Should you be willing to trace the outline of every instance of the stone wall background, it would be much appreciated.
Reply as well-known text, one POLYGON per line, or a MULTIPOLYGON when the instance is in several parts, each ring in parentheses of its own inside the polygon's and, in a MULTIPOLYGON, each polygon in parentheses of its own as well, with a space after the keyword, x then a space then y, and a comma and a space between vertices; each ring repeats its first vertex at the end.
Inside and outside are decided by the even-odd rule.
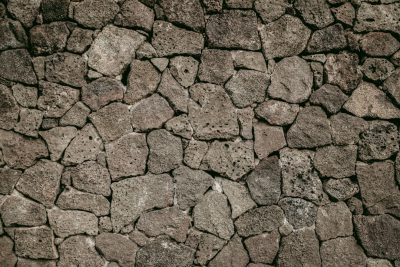
POLYGON ((143 0, 0 0, 0 266, 224 266, 250 267, 273 266, 357 266, 380 267, 400 267, 400 166, 399 141, 400 101, 400 3, 396 0, 143 0))

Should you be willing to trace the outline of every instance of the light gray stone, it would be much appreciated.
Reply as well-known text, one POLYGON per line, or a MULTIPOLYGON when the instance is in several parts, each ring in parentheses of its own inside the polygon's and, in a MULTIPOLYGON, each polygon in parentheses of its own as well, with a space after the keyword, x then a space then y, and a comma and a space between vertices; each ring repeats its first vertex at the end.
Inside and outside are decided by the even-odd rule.
POLYGON ((72 235, 83 234, 94 235, 98 235, 98 221, 97 217, 93 214, 88 212, 75 210, 65 210, 53 209, 47 211, 50 225, 55 234, 56 235, 62 238, 65 238, 72 235))

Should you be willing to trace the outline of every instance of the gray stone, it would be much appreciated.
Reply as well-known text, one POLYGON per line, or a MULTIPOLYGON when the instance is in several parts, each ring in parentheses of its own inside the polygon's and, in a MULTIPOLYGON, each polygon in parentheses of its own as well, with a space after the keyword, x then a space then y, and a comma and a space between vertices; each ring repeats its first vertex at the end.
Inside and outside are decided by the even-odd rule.
POLYGON ((16 100, 12 94, 12 92, 9 88, 5 86, 0 84, 0 110, 1 114, 0 121, 0 128, 7 130, 12 130, 17 123, 20 110, 20 109, 16 100))
POLYGON ((121 267, 134 266, 135 264, 135 259, 136 253, 138 249, 137 245, 128 238, 122 235, 111 233, 102 233, 95 238, 96 248, 101 252, 108 261, 117 262, 121 267))
POLYGON ((348 96, 342 92, 338 86, 327 84, 325 84, 320 88, 312 93, 311 97, 310 98, 310 102, 314 104, 321 105, 325 110, 331 114, 333 114, 339 112, 344 103, 348 100, 348 96))
POLYGON ((82 102, 89 106, 92 110, 96 111, 104 106, 105 106, 111 102, 123 99, 124 93, 124 88, 123 84, 119 81, 109 78, 105 77, 103 78, 99 78, 87 85, 82 88, 82 102))
POLYGON ((327 205, 318 207, 316 223, 316 232, 320 240, 326 240, 333 239, 339 237, 351 236, 353 233, 352 215, 350 211, 344 202, 339 202, 335 203, 331 203, 327 205))
POLYGON ((38 130, 41 124, 42 124, 43 112, 39 110, 33 109, 21 108, 19 115, 19 122, 15 125, 14 130, 25 135, 33 137, 38 137, 38 130))
POLYGON ((360 43, 360 47, 367 55, 372 56, 389 56, 395 53, 400 47, 400 43, 392 34, 384 32, 371 32, 362 36, 359 42, 360 43))
POLYGON ((355 18, 356 13, 355 9, 351 3, 347 2, 343 4, 334 8, 331 8, 331 11, 336 19, 338 21, 349 26, 352 26, 355 18))
POLYGON ((329 179, 323 186, 325 191, 332 197, 340 201, 343 201, 349 199, 359 192, 359 188, 358 184, 353 182, 349 179, 348 178, 345 178, 341 179, 329 179))
POLYGON ((314 226, 316 220, 317 214, 317 206, 310 202, 300 198, 295 198, 287 197, 279 200, 279 206, 283 209, 286 218, 289 224, 295 229, 300 229, 314 226))
POLYGON ((56 236, 63 238, 73 235, 81 234, 96 235, 98 234, 98 221, 97 217, 93 214, 88 212, 75 210, 65 210, 53 209, 48 211, 49 223, 56 236))
POLYGON ((41 4, 42 16, 44 21, 46 22, 57 21, 66 20, 68 17, 68 15, 70 0, 42 0, 41 4))
POLYGON ((82 127, 86 124, 87 118, 91 111, 90 110, 86 105, 81 102, 76 102, 64 115, 60 120, 60 125, 63 126, 73 126, 82 127))
POLYGON ((43 131, 39 132, 40 136, 45 140, 47 144, 47 148, 49 149, 50 155, 51 160, 56 161, 60 159, 64 151, 72 139, 76 136, 77 130, 75 127, 67 126, 69 127, 56 127, 51 129, 47 131, 43 131))
POLYGON ((333 115, 330 119, 330 126, 331 124, 333 142, 338 145, 354 144, 358 143, 360 133, 367 129, 368 123, 361 118, 356 117, 345 113, 340 113, 333 115))
POLYGON ((247 249, 250 257, 253 262, 264 263, 268 263, 272 264, 278 252, 279 248, 280 236, 278 230, 275 230, 269 233, 265 233, 247 238, 244 242, 247 249))
POLYGON ((256 0, 254 3, 254 7, 256 11, 263 21, 266 24, 278 19, 285 14, 286 10, 286 9, 290 7, 290 4, 288 0, 256 0))
POLYGON ((345 238, 339 238, 326 241, 322 243, 320 250, 322 262, 322 266, 360 266, 358 267, 366 266, 366 257, 361 247, 357 243, 356 239, 353 237, 347 237, 345 238))
POLYGON ((357 17, 355 25, 354 30, 359 32, 368 31, 380 31, 378 30, 386 31, 390 31, 399 34, 400 32, 399 26, 400 26, 399 18, 400 16, 400 4, 398 3, 387 4, 379 5, 375 5, 368 3, 362 3, 357 12, 357 17))
POLYGON ((0 207, 0 211, 3 223, 6 227, 15 224, 25 226, 37 226, 42 225, 46 223, 46 211, 43 205, 40 204, 18 195, 12 195, 6 197, 4 201, 0 207))
POLYGON ((192 139, 189 143, 185 149, 184 154, 184 163, 188 166, 194 169, 199 169, 202 161, 207 152, 209 147, 207 142, 199 141, 192 139))
POLYGON ((11 194, 14 189, 15 185, 18 181, 22 173, 22 171, 10 169, 8 168, 0 168, 0 194, 6 195, 11 194))
POLYGON ((342 25, 338 23, 320 30, 315 31, 312 35, 309 42, 307 47, 307 51, 311 53, 316 53, 325 52, 333 50, 342 49, 347 46, 347 42, 344 30, 342 25))
POLYGON ((314 0, 310 1, 304 0, 297 0, 294 4, 294 6, 299 12, 305 22, 318 28, 323 28, 334 22, 334 19, 329 8, 329 5, 323 0, 314 0))
POLYGON ((54 54, 46 58, 45 65, 45 76, 48 81, 56 83, 60 83, 65 84, 76 87, 82 87, 86 83, 84 77, 86 75, 87 69, 86 63, 83 58, 77 55, 70 53, 60 53, 54 54))
POLYGON ((73 7, 73 18, 80 24, 86 27, 91 28, 101 28, 106 25, 114 19, 119 10, 119 6, 115 1, 111 0, 85 0, 74 4, 73 7))
POLYGON ((235 68, 240 68, 254 70, 262 72, 266 72, 267 70, 266 62, 262 53, 260 52, 249 51, 239 50, 235 50, 231 52, 235 68))
POLYGON ((166 18, 169 22, 183 25, 194 30, 199 31, 204 29, 205 23, 204 15, 202 6, 199 0, 189 0, 184 2, 177 0, 160 0, 159 4, 163 11, 166 18))
POLYGON ((283 128, 276 126, 271 126, 265 123, 258 122, 254 124, 254 150, 259 159, 265 158, 272 153, 281 149, 286 146, 286 140, 284 134, 283 128))
POLYGON ((6 267, 14 267, 17 262, 17 258, 13 250, 14 243, 13 242, 10 238, 4 235, 0 237, 0 265, 6 267))
POLYGON ((206 49, 202 51, 201 59, 201 63, 199 67, 198 77, 200 81, 223 85, 234 73, 234 68, 233 59, 231 54, 229 50, 210 49, 206 49))
POLYGON ((355 167, 357 156, 357 146, 353 145, 346 146, 327 146, 317 149, 314 160, 314 164, 315 168, 319 171, 322 176, 337 178, 342 178, 349 177, 355 175, 355 167))
POLYGON ((214 257, 224 246, 226 242, 226 241, 215 236, 210 234, 204 233, 202 233, 199 241, 196 253, 196 258, 195 262, 196 262, 201 265, 206 265, 206 263, 214 257))
MULTIPOLYGON (((385 59, 379 58, 367 58, 362 66, 362 70, 365 76, 370 79, 375 81, 380 80, 384 80, 390 76, 394 70, 394 68, 393 64, 389 61, 385 59)), ((395 90, 394 93, 396 92, 395 90)))
POLYGON ((366 265, 368 267, 393 267, 393 266, 390 262, 390 261, 383 259, 367 258, 366 265))
POLYGON ((222 11, 223 1, 221 0, 203 0, 202 2, 205 9, 206 13, 219 13, 222 11))
POLYGON ((4 78, 4 79, 16 82, 20 82, 26 84, 33 85, 37 83, 37 78, 35 73, 33 69, 32 60, 27 50, 23 49, 16 49, 4 51, 0 53, 0 77, 4 78))
POLYGON ((1 38, 2 42, 0 45, 0 50, 4 50, 18 48, 22 48, 26 47, 27 41, 27 37, 25 32, 20 22, 9 19, 0 19, 0 40, 1 38))
MULTIPOLYGON (((87 29, 83 29, 78 27, 75 27, 70 35, 68 39, 66 48, 69 51, 80 54, 86 51, 92 43, 93 41, 93 31, 87 29)), ((55 0, 50 0, 53 1, 55 0)))
POLYGON ((154 21, 155 14, 152 9, 141 2, 137 0, 129 0, 122 3, 120 12, 115 18, 115 24, 125 27, 134 28, 140 28, 146 31, 151 31, 154 21))
POLYGON ((264 119, 269 123, 273 125, 288 125, 292 124, 296 117, 299 111, 299 106, 296 104, 290 104, 282 101, 274 100, 268 100, 256 106, 255 111, 256 115, 264 119))
POLYGON ((193 130, 188 117, 186 114, 182 114, 182 115, 175 117, 170 120, 165 124, 165 128, 169 131, 170 131, 174 134, 190 140, 191 139, 193 134, 193 130))
POLYGON ((213 267, 223 266, 230 267, 244 267, 249 263, 249 258, 247 252, 242 243, 240 238, 235 235, 228 243, 210 262, 208 266, 213 267))
POLYGON ((232 213, 232 218, 234 219, 238 217, 242 214, 256 206, 256 203, 252 199, 245 185, 225 179, 219 179, 222 185, 223 191, 227 197, 229 201, 231 207, 232 213))
POLYGON ((238 109, 237 112, 238 119, 240 130, 240 134, 243 139, 247 139, 248 140, 253 139, 253 124, 254 112, 252 107, 246 107, 248 108, 238 109))
POLYGON ((66 23, 62 22, 53 22, 49 24, 45 24, 34 26, 30 31, 30 40, 33 47, 33 53, 36 55, 43 55, 52 54, 58 52, 63 51, 66 46, 68 37, 70 33, 66 23))
POLYGON ((135 230, 130 233, 129 234, 129 238, 137 244, 142 247, 143 246, 144 246, 148 243, 150 239, 143 233, 137 230, 135 230))
POLYGON ((26 27, 30 27, 32 26, 34 21, 39 14, 40 10, 41 2, 40 0, 12 0, 7 2, 7 9, 10 14, 17 19, 26 27))
POLYGON ((398 88, 398 87, 400 83, 400 69, 396 69, 390 76, 390 77, 386 79, 383 85, 383 89, 394 99, 397 104, 400 104, 400 91, 398 88))
POLYGON ((161 81, 158 86, 158 92, 167 99, 174 109, 179 112, 183 112, 187 113, 188 103, 189 99, 189 95, 188 90, 179 84, 174 78, 171 73, 168 69, 163 72, 162 76, 161 81))
MULTIPOLYGON (((169 63, 169 68, 172 75, 182 86, 187 87, 188 87, 194 84, 195 80, 198 70, 199 62, 195 59, 193 57, 183 56, 176 56, 171 59, 169 63)), ((204 50, 202 54, 202 56, 206 50, 204 50)))
POLYGON ((231 9, 251 9, 253 4, 253 0, 226 0, 225 2, 227 7, 231 9))
MULTIPOLYGON (((38 89, 35 87, 25 86, 21 84, 17 84, 12 87, 12 92, 15 99, 18 103, 20 105, 24 107, 31 108, 36 107, 37 103, 38 95, 38 89)), ((4 99, 3 96, 2 99, 4 99)))

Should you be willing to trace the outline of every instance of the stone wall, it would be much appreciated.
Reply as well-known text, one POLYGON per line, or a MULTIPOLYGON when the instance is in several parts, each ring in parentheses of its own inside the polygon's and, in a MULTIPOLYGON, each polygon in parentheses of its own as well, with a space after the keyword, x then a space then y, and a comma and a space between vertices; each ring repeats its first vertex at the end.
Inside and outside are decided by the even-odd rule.
POLYGON ((0 0, 0 266, 156 267, 180 267, 199 266, 222 267, 303 266, 400 267, 400 165, 399 142, 400 107, 400 4, 397 0, 0 0))

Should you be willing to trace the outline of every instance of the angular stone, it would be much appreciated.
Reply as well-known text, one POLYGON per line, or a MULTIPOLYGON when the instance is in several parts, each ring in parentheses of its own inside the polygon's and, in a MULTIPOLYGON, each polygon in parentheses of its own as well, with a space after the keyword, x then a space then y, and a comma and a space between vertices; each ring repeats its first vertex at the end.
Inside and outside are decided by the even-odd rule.
POLYGON ((93 31, 77 27, 73 29, 73 30, 69 37, 67 44, 67 50, 76 53, 80 54, 86 51, 92 43, 93 41, 93 31))
POLYGON ((25 135, 33 137, 38 137, 38 130, 41 124, 42 124, 43 112, 35 109, 30 109, 22 108, 20 111, 19 118, 19 122, 15 125, 14 130, 25 135))
POLYGON ((234 68, 233 59, 230 51, 225 50, 213 49, 206 49, 202 51, 201 59, 201 63, 199 67, 199 71, 198 76, 200 81, 223 85, 234 73, 234 68))
POLYGON ((369 128, 362 132, 360 136, 360 140, 359 144, 358 153, 359 158, 364 161, 375 160, 382 160, 390 158, 394 154, 399 150, 399 137, 397 127, 393 124, 389 122, 385 121, 371 121, 369 124, 369 128))
POLYGON ((206 13, 220 13, 222 11, 223 1, 221 0, 203 0, 202 2, 205 9, 206 13))
POLYGON ((52 207, 59 191, 59 188, 61 176, 63 170, 63 166, 55 162, 47 160, 40 160, 37 164, 25 170, 25 171, 21 176, 16 186, 17 189, 24 194, 46 206, 48 208, 52 207))
POLYGON ((399 87, 400 81, 400 69, 396 69, 390 76, 390 77, 386 79, 383 85, 383 89, 394 99, 397 104, 400 104, 400 91, 398 85, 399 87))
POLYGON ((15 249, 17 256, 29 258, 34 259, 57 259, 58 255, 57 250, 54 244, 54 238, 52 230, 46 226, 39 226, 41 227, 25 228, 15 228, 15 235, 14 239, 15 243, 15 249))
POLYGON ((86 192, 108 196, 111 194, 110 187, 111 182, 110 180, 110 176, 107 169, 94 161, 86 161, 82 163, 71 169, 71 177, 73 186, 78 189, 86 192))
POLYGON ((140 249, 137 253, 136 258, 136 265, 139 266, 148 267, 155 266, 188 267, 192 266, 195 251, 192 249, 184 245, 178 244, 168 239, 164 238, 158 238, 151 241, 140 249))
POLYGON ((9 131, 5 131, 0 129, 0 147, 2 151, 4 161, 9 167, 19 169, 24 169, 34 165, 39 158, 48 157, 48 151, 44 141, 40 139, 31 139, 19 134, 9 131))
POLYGON ((399 259, 400 255, 400 250, 398 249, 400 246, 400 221, 389 215, 374 216, 354 216, 354 222, 357 235, 361 241, 361 244, 366 251, 368 256, 390 259, 389 260, 399 259))
MULTIPOLYGON (((35 87, 25 86, 21 84, 17 84, 12 87, 12 92, 15 99, 20 105, 24 107, 31 108, 36 107, 37 103, 38 95, 38 89, 35 87)), ((6 97, 2 96, 1 98, 2 100, 6 97)))
POLYGON ((45 75, 46 79, 51 82, 65 84, 76 87, 82 87, 86 83, 84 78, 87 72, 87 68, 86 63, 81 56, 65 52, 67 53, 61 53, 55 54, 46 58, 45 66, 46 70, 45 75))
POLYGON ((5 226, 10 226, 14 224, 25 226, 37 226, 42 225, 46 223, 46 211, 43 205, 37 203, 21 196, 17 195, 13 195, 6 197, 3 203, 0 207, 0 211, 3 222, 5 226))
POLYGON ((254 166, 254 162, 253 141, 227 142, 214 141, 210 146, 210 147, 202 162, 207 169, 214 171, 225 177, 228 177, 229 179, 236 180, 240 178, 251 170, 254 166))
MULTIPOLYGON (((123 28, 116 27, 112 25, 108 25, 97 35, 88 52, 88 66, 101 73, 108 76, 116 76, 121 74, 129 65, 134 57, 136 51, 145 40, 145 36, 142 35, 135 31, 123 28)), ((101 1, 109 1, 114 2, 113 0, 98 0, 101 1)), ((95 0, 86 0, 90 2, 95 0)))
POLYGON ((191 139, 184 152, 184 163, 188 166, 194 169, 199 169, 202 161, 207 152, 209 147, 207 142, 200 141, 194 140, 196 139, 191 139))
POLYGON ((206 28, 206 32, 209 47, 216 48, 231 48, 249 50, 260 50, 261 45, 257 29, 257 17, 255 11, 233 10, 227 10, 220 14, 211 15, 207 21, 206 28))
POLYGON ((244 267, 248 265, 249 259, 247 252, 242 243, 240 238, 235 235, 222 250, 218 253, 216 257, 212 259, 208 266, 212 267, 225 266, 231 266, 244 267))
POLYGON ((95 238, 96 248, 101 252, 108 261, 117 262, 121 267, 130 266, 135 266, 135 259, 136 253, 138 249, 138 246, 128 238, 122 235, 111 233, 102 233, 95 238))
POLYGON ((335 8, 331 8, 331 10, 336 20, 349 26, 352 26, 355 18, 356 12, 355 14, 355 9, 351 3, 347 2, 335 8))
POLYGON ((148 175, 125 179, 125 180, 119 182, 113 183, 111 187, 113 192, 111 206, 111 216, 114 232, 119 232, 123 226, 135 221, 143 211, 155 208, 163 208, 173 204, 173 186, 172 177, 167 174, 156 175, 148 174, 148 175))
POLYGON ((334 22, 334 19, 329 8, 329 5, 323 0, 314 0, 310 1, 304 0, 299 0, 294 3, 294 7, 298 10, 305 22, 318 28, 323 28, 334 22))
POLYGON ((365 76, 370 79, 375 81, 380 80, 384 80, 389 77, 392 72, 394 71, 394 67, 392 63, 391 64, 389 60, 378 58, 367 58, 362 66, 362 70, 365 76))
POLYGON ((282 191, 284 195, 294 197, 304 198, 310 201, 319 202, 322 198, 323 193, 322 188, 322 184, 317 173, 313 168, 312 165, 314 157, 314 152, 307 150, 301 150, 285 148, 280 151, 280 165, 282 169, 282 191))
POLYGON ((114 19, 119 10, 119 6, 115 1, 111 0, 84 0, 73 5, 73 18, 80 24, 86 27, 91 28, 97 28, 99 29, 106 25, 114 19))
POLYGON ((326 62, 324 66, 327 77, 327 83, 339 86, 345 93, 349 93, 353 91, 357 87, 361 80, 362 74, 358 67, 359 59, 357 55, 353 53, 343 52, 337 54, 328 54, 326 62))
POLYGON ((24 83, 25 84, 33 85, 37 83, 37 78, 35 73, 33 69, 32 60, 27 50, 23 49, 16 49, 4 51, 0 53, 0 77, 1 77, 7 80, 24 83))
POLYGON ((49 223, 56 236, 63 238, 73 235, 81 234, 96 235, 98 234, 98 221, 97 217, 93 214, 88 212, 75 210, 65 210, 53 209, 48 211, 49 223))
POLYGON ((331 114, 337 113, 341 108, 348 98, 347 95, 342 92, 339 87, 335 86, 336 85, 325 84, 319 89, 313 92, 310 98, 310 102, 314 104, 320 105, 331 114))
POLYGON ((170 60, 167 58, 150 58, 151 63, 160 71, 162 72, 163 71, 167 68, 168 65, 170 60))
POLYGON ((333 115, 330 119, 330 123, 332 131, 332 137, 335 144, 339 145, 354 144, 358 143, 360 133, 367 129, 367 122, 360 118, 344 113, 340 113, 333 115))
MULTIPOLYGON (((367 258, 366 265, 368 267, 393 267, 393 266, 390 262, 390 261, 383 259, 367 258)), ((394 266, 398 267, 396 265, 394 266)), ((396 264, 396 262, 394 263, 396 264)))
POLYGON ((191 139, 193 134, 193 130, 190 124, 189 118, 186 114, 182 114, 182 115, 175 117, 170 120, 165 124, 165 128, 169 131, 170 131, 174 134, 190 140, 191 139))
POLYGON ((7 168, 0 168, 0 194, 6 195, 11 194, 14 189, 15 185, 18 181, 22 173, 21 171, 7 168))
POLYGON ((144 131, 152 129, 161 128, 164 123, 173 117, 174 113, 172 109, 164 98, 157 94, 153 94, 153 95, 138 102, 131 110, 131 121, 133 128, 142 131, 144 131))
POLYGON ((315 31, 312 35, 309 42, 307 47, 307 51, 311 53, 316 53, 325 52, 338 49, 342 49, 347 46, 347 42, 344 30, 342 25, 338 23, 320 30, 315 31))
POLYGON ((131 69, 128 78, 128 84, 127 89, 124 96, 124 101, 129 104, 133 104, 142 99, 150 95, 155 92, 160 82, 161 76, 155 67, 148 61, 133 60, 131 64, 131 69))
POLYGON ((286 140, 284 134, 283 128, 276 126, 269 126, 268 124, 260 122, 254 123, 254 134, 255 138, 254 145, 254 150, 259 159, 265 158, 266 157, 273 152, 277 151, 286 146, 286 140))
POLYGON ((116 16, 115 20, 115 24, 125 27, 134 28, 140 28, 146 31, 151 31, 154 21, 154 17, 155 15, 153 10, 149 7, 137 0, 131 0, 122 2, 120 13, 116 16))
POLYGON ((311 33, 311 30, 306 27, 299 18, 288 15, 285 15, 277 20, 262 26, 259 31, 263 49, 263 52, 266 59, 280 58, 294 56, 300 54, 305 49, 311 33), (289 31, 285 30, 287 29, 292 29, 289 31))
POLYGON ((294 232, 287 236, 282 238, 280 251, 278 257, 278 266, 295 266, 302 265, 317 266, 321 266, 321 261, 319 249, 319 243, 314 231, 314 230, 306 228, 294 232))
POLYGON ((300 198, 295 198, 287 197, 279 200, 279 206, 283 209, 286 218, 290 225, 292 225, 294 229, 300 229, 308 227, 312 227, 315 223, 317 215, 317 206, 310 202, 300 198))
POLYGON ((233 102, 237 107, 242 108, 251 105, 256 102, 260 102, 264 101, 267 88, 270 82, 268 76, 264 73, 256 71, 250 70, 240 70, 224 85, 233 102))
POLYGON ((338 266, 336 265, 345 266, 366 266, 366 257, 361 247, 357 243, 356 239, 353 237, 347 237, 345 238, 339 238, 331 240, 326 241, 322 243, 320 250, 322 262, 322 266, 338 266))
POLYGON ((41 7, 43 19, 46 22, 58 21, 65 20, 68 18, 68 14, 70 2, 70 0, 42 0, 41 7))
POLYGON ((60 159, 65 149, 73 138, 76 136, 77 131, 78 130, 74 127, 67 126, 69 127, 56 127, 51 129, 47 131, 43 131, 39 132, 40 136, 46 141, 48 148, 50 152, 50 156, 51 160, 56 161, 60 159))
POLYGON ((399 20, 400 14, 400 4, 398 3, 387 4, 379 5, 375 5, 368 3, 362 3, 357 12, 357 19, 354 28, 354 30, 359 32, 364 31, 390 31, 395 33, 400 34, 400 24, 399 20))
POLYGON ((235 51, 231 51, 231 53, 233 60, 234 65, 236 68, 240 68, 254 70, 262 72, 266 72, 267 70, 266 62, 262 53, 261 52, 257 52, 240 50, 233 50, 235 51))
POLYGON ((95 160, 97 156, 100 152, 103 145, 100 137, 92 124, 86 124, 77 134, 75 138, 71 141, 65 151, 64 156, 62 160, 63 163, 68 165, 77 164, 81 163, 87 160, 95 160))
POLYGON ((346 203, 351 212, 355 215, 360 215, 364 213, 364 210, 362 201, 356 197, 353 197, 346 202, 346 203))
POLYGON ((238 121, 239 123, 240 129, 240 133, 241 137, 248 140, 253 139, 253 124, 254 112, 252 107, 248 107, 246 108, 237 110, 238 121))
POLYGON ((76 104, 71 107, 59 121, 61 126, 66 126, 70 125, 73 126, 82 127, 86 124, 87 118, 91 111, 90 110, 86 105, 81 102, 77 102, 76 104))
POLYGON ((360 47, 367 55, 372 56, 389 56, 395 53, 400 47, 400 43, 394 36, 389 33, 381 32, 371 32, 362 36, 360 40, 360 47))
POLYGON ((342 178, 349 177, 355 175, 355 167, 357 156, 357 146, 353 145, 347 146, 328 146, 317 149, 314 160, 314 164, 315 168, 319 171, 322 176, 337 178, 342 178))
POLYGON ((243 214, 235 221, 235 225, 237 232, 240 236, 246 237, 260 234, 264 232, 270 232, 274 230, 279 228, 284 222, 285 217, 282 209, 275 205, 270 206, 264 206, 257 208, 251 210, 243 214))
MULTIPOLYGON (((195 59, 192 57, 180 56, 176 56, 170 60, 169 67, 171 73, 174 77, 182 86, 187 87, 188 87, 194 84, 195 80, 198 70, 199 62, 195 59)), ((201 55, 203 55, 208 50, 204 50, 201 55)))
POLYGON ((160 7, 161 7, 166 18, 169 22, 183 25, 197 31, 204 29, 205 22, 204 16, 203 9, 199 0, 189 0, 184 2, 177 0, 161 0, 159 3, 160 7))
POLYGON ((285 14, 286 10, 286 9, 290 7, 289 1, 287 0, 256 0, 254 3, 254 8, 265 24, 273 22, 273 21, 278 19, 285 14))
POLYGON ((251 9, 253 4, 253 0, 226 0, 225 5, 230 9, 251 9))
POLYGON ((58 266, 62 267, 73 266, 88 266, 92 265, 97 266, 104 266, 106 263, 104 259, 99 255, 95 248, 95 240, 91 237, 83 235, 77 235, 66 238, 59 246, 59 250, 60 256, 58 266))
POLYGON ((178 242, 184 242, 186 239, 187 233, 191 223, 191 219, 188 215, 173 206, 172 208, 169 208, 148 212, 141 215, 136 225, 137 228, 148 236, 152 237, 162 235, 164 234, 169 236, 178 242))
POLYGON ((40 0, 12 0, 7 2, 7 9, 10 14, 18 20, 26 27, 32 27, 32 25, 36 18, 39 14, 40 10, 41 2, 40 0))
POLYGON ((287 133, 287 142, 289 147, 300 148, 312 148, 316 147, 330 144, 332 141, 330 124, 326 114, 320 107, 311 106, 305 108, 300 111, 295 121, 290 128, 287 133))
POLYGON ((196 253, 196 258, 195 262, 196 262, 201 265, 206 265, 206 263, 214 257, 224 246, 226 241, 215 236, 210 234, 204 233, 202 233, 199 242, 196 253))
POLYGON ((342 179, 330 179, 325 183, 324 184, 324 190, 332 197, 340 201, 343 201, 349 199, 359 192, 359 188, 358 184, 353 182, 349 179, 348 178, 344 178, 342 179))
POLYGON ((121 82, 111 78, 103 77, 96 80, 87 85, 82 88, 82 102, 89 106, 92 110, 96 111, 104 106, 105 106, 111 102, 123 99, 124 93, 124 87, 121 82))
POLYGON ((174 110, 187 113, 188 102, 189 100, 189 95, 188 90, 180 85, 174 78, 171 74, 169 70, 165 70, 162 75, 161 81, 158 86, 158 92, 167 99, 174 109, 174 110))
POLYGON ((27 37, 25 32, 20 22, 9 19, 0 19, 0 40, 1 38, 2 42, 0 45, 0 50, 4 50, 18 48, 22 48, 26 47, 27 41, 27 37))
POLYGON ((285 58, 278 63, 274 69, 271 78, 271 84, 268 89, 268 93, 271 97, 283 100, 290 103, 300 103, 304 102, 308 99, 311 94, 311 90, 313 82, 313 75, 309 66, 306 61, 296 56, 296 57, 285 58))
POLYGON ((51 54, 62 51, 66 47, 67 39, 70 33, 67 26, 65 22, 53 22, 53 23, 34 26, 30 31, 30 40, 33 47, 33 53, 36 55, 44 55, 51 54))
POLYGON ((350 211, 344 202, 338 202, 336 203, 332 203, 322 206, 318 208, 316 223, 316 232, 320 240, 326 240, 333 239, 339 237, 351 236, 353 233, 352 215, 350 211))
POLYGON ((108 215, 110 210, 110 204, 108 200, 104 197, 100 195, 92 194, 79 191, 71 187, 67 187, 59 196, 56 203, 58 207, 62 209, 73 210, 78 210, 87 211, 93 213, 97 216, 101 216, 108 215))
POLYGON ((6 267, 14 267, 17 262, 17 258, 14 253, 13 248, 14 244, 12 240, 8 237, 4 235, 5 236, 0 236, 0 265, 6 267))
POLYGON ((167 22, 158 20, 154 22, 153 27, 153 33, 152 44, 160 57, 171 56, 177 54, 183 54, 196 55, 200 54, 204 46, 204 37, 199 33, 194 32, 179 28, 167 22))
POLYGON ((0 110, 1 114, 0 119, 0 128, 7 130, 12 130, 17 123, 20 110, 20 109, 16 100, 12 94, 12 92, 9 88, 5 86, 0 84, 0 110))
POLYGON ((185 210, 191 207, 196 205, 206 191, 211 187, 213 183, 213 179, 210 175, 203 171, 199 170, 193 170, 183 165, 173 171, 173 175, 175 180, 176 186, 176 193, 177 203, 182 210, 185 210))
POLYGON ((247 249, 250 257, 253 262, 263 263, 267 263, 272 264, 278 252, 279 248, 280 236, 278 230, 275 230, 269 233, 265 233, 247 238, 244 242, 247 249))
POLYGON ((220 179, 222 185, 223 191, 228 198, 231 207, 232 213, 232 218, 234 219, 238 217, 242 214, 256 206, 256 203, 252 199, 245 185, 225 179, 220 179))
POLYGON ((299 111, 299 106, 296 104, 290 104, 282 101, 274 100, 268 100, 256 106, 255 111, 256 115, 264 119, 269 123, 273 125, 287 125, 292 124, 296 117, 299 111))
POLYGON ((198 83, 189 88, 189 92, 192 99, 189 103, 188 109, 190 122, 194 130, 194 138, 202 140, 208 140, 216 138, 223 139, 231 138, 239 134, 239 127, 236 114, 235 109, 229 97, 223 88, 217 85, 202 83, 198 83))

